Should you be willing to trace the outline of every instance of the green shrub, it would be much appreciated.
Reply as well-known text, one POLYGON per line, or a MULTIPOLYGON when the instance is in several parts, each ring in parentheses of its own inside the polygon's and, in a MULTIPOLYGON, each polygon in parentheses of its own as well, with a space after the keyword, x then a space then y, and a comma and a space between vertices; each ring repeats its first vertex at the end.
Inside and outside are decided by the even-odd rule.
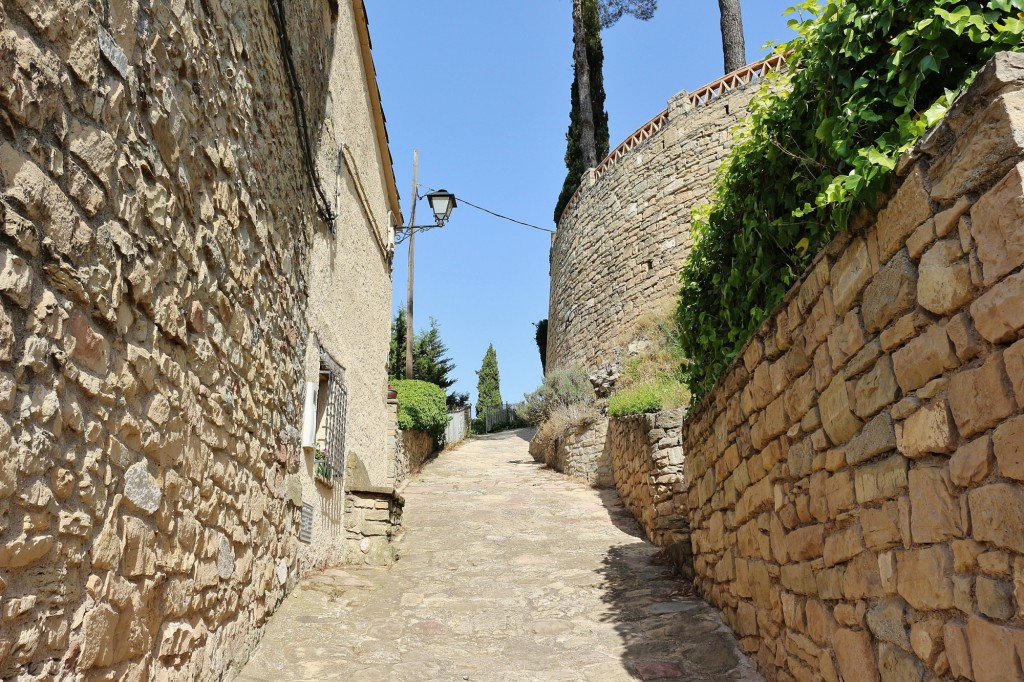
POLYGON ((392 380, 392 385, 397 392, 397 399, 399 403, 399 427, 404 430, 412 430, 426 433, 438 440, 443 435, 449 419, 446 406, 446 398, 444 390, 432 383, 416 380, 392 380))
POLYGON ((519 417, 528 424, 539 425, 547 419, 557 408, 577 404, 593 404, 597 399, 587 374, 581 367, 575 366, 567 369, 550 371, 537 391, 524 395, 524 401, 517 409, 519 417))
POLYGON ((683 375, 697 399, 706 393, 821 248, 859 212, 872 208, 889 189, 896 162, 945 112, 956 92, 999 50, 1020 50, 1024 29, 1024 0, 831 0, 822 7, 810 0, 795 7, 809 18, 789 22, 800 37, 776 50, 789 53, 789 71, 769 79, 771 94, 767 89, 752 102, 750 118, 720 171, 710 205, 694 213, 694 247, 684 267, 677 316, 681 348, 687 359, 683 375))
POLYGON ((686 386, 677 380, 670 378, 662 378, 636 385, 614 393, 609 399, 608 414, 613 417, 620 417, 658 412, 683 406, 689 401, 690 394, 686 386))

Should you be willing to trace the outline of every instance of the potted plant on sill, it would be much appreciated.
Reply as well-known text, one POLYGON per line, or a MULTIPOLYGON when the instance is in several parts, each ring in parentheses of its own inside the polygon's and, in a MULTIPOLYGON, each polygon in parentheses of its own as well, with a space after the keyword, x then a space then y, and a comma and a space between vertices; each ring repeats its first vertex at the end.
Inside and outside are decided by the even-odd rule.
POLYGON ((330 461, 330 453, 324 448, 317 444, 314 449, 314 478, 319 481, 329 485, 333 483, 333 473, 330 461))

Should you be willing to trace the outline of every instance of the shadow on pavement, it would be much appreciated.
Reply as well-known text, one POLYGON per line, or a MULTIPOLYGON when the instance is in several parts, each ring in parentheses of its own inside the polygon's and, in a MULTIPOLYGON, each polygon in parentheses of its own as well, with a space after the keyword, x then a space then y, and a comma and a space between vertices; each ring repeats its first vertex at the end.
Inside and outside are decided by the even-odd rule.
POLYGON ((705 681, 729 679, 757 679, 736 649, 735 641, 712 608, 696 596, 688 582, 675 578, 662 552, 646 541, 614 546, 604 558, 602 572, 604 594, 602 598, 611 608, 604 621, 613 623, 625 647, 621 664, 637 680, 676 680, 705 681))

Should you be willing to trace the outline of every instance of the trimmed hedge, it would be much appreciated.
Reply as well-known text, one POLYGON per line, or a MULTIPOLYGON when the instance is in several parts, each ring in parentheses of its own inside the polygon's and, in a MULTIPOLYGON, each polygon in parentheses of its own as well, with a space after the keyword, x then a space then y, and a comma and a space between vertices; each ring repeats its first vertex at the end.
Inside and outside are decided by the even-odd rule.
POLYGON ((399 406, 398 422, 401 430, 412 430, 426 433, 437 439, 443 435, 449 421, 444 390, 434 384, 418 380, 394 380, 391 385, 396 389, 399 406))

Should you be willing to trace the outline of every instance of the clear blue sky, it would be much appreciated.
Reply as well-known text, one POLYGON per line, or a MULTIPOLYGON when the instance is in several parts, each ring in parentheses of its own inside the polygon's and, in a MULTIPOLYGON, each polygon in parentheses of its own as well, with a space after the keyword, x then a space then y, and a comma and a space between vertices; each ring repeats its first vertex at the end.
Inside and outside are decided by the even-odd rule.
MULTIPOLYGON (((419 183, 434 188, 442 187, 478 205, 532 224, 554 228, 552 213, 565 175, 564 156, 572 77, 571 1, 563 0, 480 1, 366 0, 378 76, 404 214, 409 215, 413 149, 420 150, 419 183)), ((422 330, 435 317, 455 364, 456 390, 470 393, 475 405, 476 375, 489 342, 497 350, 503 399, 514 403, 540 383, 542 374, 532 323, 547 317, 550 235, 508 223, 464 205, 455 210, 447 227, 417 235, 415 263, 415 327, 422 330)), ((666 107, 667 99, 682 89, 693 90, 723 75, 717 3, 713 0, 662 0, 656 16, 644 23, 627 16, 603 34, 607 100, 612 148, 666 107)), ((788 40, 792 35, 782 14, 792 0, 743 0, 748 61, 760 59, 764 42, 788 40)), ((407 248, 401 245, 395 259, 393 310, 405 305, 407 281, 407 248)), ((433 222, 426 200, 417 207, 417 223, 433 222)))

